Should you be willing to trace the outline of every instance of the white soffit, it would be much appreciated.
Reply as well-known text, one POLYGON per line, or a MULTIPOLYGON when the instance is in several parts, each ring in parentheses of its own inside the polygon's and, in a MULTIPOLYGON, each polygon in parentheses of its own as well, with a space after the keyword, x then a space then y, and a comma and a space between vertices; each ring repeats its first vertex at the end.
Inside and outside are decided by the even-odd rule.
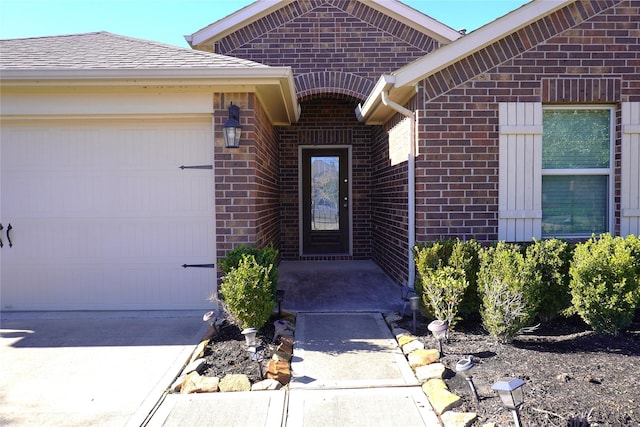
MULTIPOLYGON (((185 40, 193 47, 220 39, 244 26, 265 16, 291 3, 296 0, 259 0, 226 17, 221 19, 190 35, 185 35, 185 40)), ((409 26, 435 39, 441 43, 448 43, 461 37, 460 33, 452 28, 412 8, 397 0, 358 0, 370 7, 388 15, 409 26)))

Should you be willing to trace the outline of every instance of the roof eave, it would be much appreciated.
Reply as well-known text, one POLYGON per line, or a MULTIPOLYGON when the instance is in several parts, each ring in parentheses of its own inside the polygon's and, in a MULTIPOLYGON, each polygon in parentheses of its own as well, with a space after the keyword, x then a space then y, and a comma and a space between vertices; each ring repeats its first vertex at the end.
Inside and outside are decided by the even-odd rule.
MULTIPOLYGON (((224 37, 249 23, 257 20, 291 3, 296 0, 258 0, 253 3, 226 17, 221 19, 190 35, 184 35, 185 39, 190 46, 194 47, 204 44, 209 44, 224 37)), ((367 5, 396 19, 444 44, 454 41, 462 36, 458 31, 396 0, 366 0, 367 5)))
POLYGON ((294 1, 294 0, 258 0, 232 14, 217 21, 190 35, 184 36, 189 45, 193 47, 200 45, 207 42, 212 39, 219 39, 233 32, 247 23, 259 19, 280 8, 294 1))
POLYGON ((401 105, 405 103, 413 96, 416 85, 427 77, 468 56, 543 17, 577 0, 546 0, 544 1, 533 1, 463 37, 458 40, 431 53, 399 69, 391 75, 382 76, 365 101, 356 112, 360 120, 368 124, 382 124, 389 120, 396 112, 392 109, 383 105, 380 96, 383 88, 390 94, 395 102, 401 105), (380 82, 394 82, 391 86, 380 82))
POLYGON ((240 90, 255 92, 261 101, 273 125, 288 125, 297 121, 301 115, 291 67, 257 67, 231 68, 153 69, 115 69, 71 70, 67 69, 49 70, 0 70, 0 87, 49 87, 74 86, 78 87, 133 86, 151 85, 156 86, 172 85, 189 86, 207 86, 216 91, 227 92, 240 90))
POLYGON ((449 43, 463 36, 460 32, 435 19, 416 10, 397 0, 366 0, 368 5, 421 32, 425 33, 439 42, 445 44, 449 43))

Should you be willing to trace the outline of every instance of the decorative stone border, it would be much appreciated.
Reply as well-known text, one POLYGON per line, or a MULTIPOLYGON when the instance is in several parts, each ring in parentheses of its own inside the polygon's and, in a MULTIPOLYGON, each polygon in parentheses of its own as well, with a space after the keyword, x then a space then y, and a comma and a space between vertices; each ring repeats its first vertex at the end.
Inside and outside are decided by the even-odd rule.
POLYGON ((397 327, 396 322, 403 318, 397 313, 389 313, 384 315, 385 320, 395 338, 406 357, 418 380, 422 385, 422 389, 444 427, 469 427, 477 420, 477 414, 470 412, 456 412, 451 410, 461 404, 461 398, 448 390, 443 378, 446 368, 440 361, 440 352, 436 349, 425 349, 424 344, 408 331, 397 327))

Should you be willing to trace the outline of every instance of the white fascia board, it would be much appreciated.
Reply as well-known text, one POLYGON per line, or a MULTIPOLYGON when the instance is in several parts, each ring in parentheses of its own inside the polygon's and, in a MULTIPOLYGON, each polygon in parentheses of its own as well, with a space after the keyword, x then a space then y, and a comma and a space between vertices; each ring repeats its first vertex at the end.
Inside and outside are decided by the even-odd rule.
POLYGON ((438 21, 423 13, 412 8, 397 0, 359 0, 367 5, 386 14, 411 27, 423 33, 425 33, 442 43, 449 43, 463 36, 458 31, 438 21))
POLYGON ((221 91, 232 89, 236 90, 241 87, 250 92, 260 92, 264 89, 276 89, 280 99, 271 101, 281 106, 281 111, 286 111, 286 117, 273 118, 280 123, 293 123, 299 119, 301 110, 297 98, 293 73, 290 67, 264 67, 231 68, 155 69, 117 70, 1 70, 0 87, 91 87, 142 86, 146 85, 161 86, 209 86, 221 91))
POLYGON ((208 41, 213 38, 218 39, 244 26, 246 23, 254 21, 294 1, 295 0, 258 0, 232 14, 213 23, 189 36, 185 36, 185 40, 192 46, 197 46, 208 41))
POLYGON ((104 81, 131 79, 139 80, 176 79, 202 79, 215 81, 220 80, 217 84, 225 84, 224 80, 252 80, 275 79, 291 77, 293 79, 290 67, 271 67, 265 66, 263 67, 178 68, 145 69, 141 68, 135 69, 50 69, 0 70, 0 84, 5 85, 23 84, 29 81, 36 81, 41 82, 55 80, 106 80, 104 81))
POLYGON ((360 121, 366 122, 370 115, 379 107, 382 102, 380 96, 382 92, 388 92, 394 87, 396 80, 395 76, 386 74, 381 76, 365 101, 357 106, 356 111, 356 115, 360 121))
POLYGON ((529 3, 502 17, 466 35, 455 42, 443 47, 408 65, 398 70, 394 74, 396 78, 396 86, 414 85, 428 76, 474 53, 504 37, 577 0, 534 0, 529 3))

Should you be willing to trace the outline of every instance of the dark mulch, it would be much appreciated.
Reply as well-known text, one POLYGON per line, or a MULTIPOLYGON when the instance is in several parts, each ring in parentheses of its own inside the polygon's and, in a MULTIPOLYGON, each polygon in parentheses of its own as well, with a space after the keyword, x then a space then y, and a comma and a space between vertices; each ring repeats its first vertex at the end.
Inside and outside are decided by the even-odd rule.
MULTIPOLYGON (((221 378, 230 374, 244 374, 248 376, 251 384, 261 380, 257 362, 251 360, 242 331, 237 325, 227 321, 218 328, 218 334, 213 337, 205 350, 205 365, 203 375, 212 377, 216 376, 221 378)), ((259 330, 257 337, 258 341, 264 348, 264 361, 260 363, 263 375, 266 371, 267 364, 277 346, 273 342, 274 328, 273 323, 278 317, 274 317, 259 330)))
MULTIPOLYGON (((589 418, 590 426, 640 426, 640 316, 636 316, 634 323, 617 337, 596 334, 577 317, 559 319, 552 324, 542 325, 534 332, 518 336, 512 344, 500 344, 483 330, 479 319, 459 323, 443 346, 442 363, 447 367, 446 382, 450 390, 463 398, 463 404, 458 410, 477 412, 479 417, 478 426, 491 421, 506 426, 513 424, 511 413, 502 408, 498 396, 491 389, 492 384, 503 377, 515 377, 525 380, 525 402, 519 411, 523 426, 567 426, 569 422, 589 418), (473 401, 468 383, 454 371, 456 362, 469 355, 476 365, 473 380, 480 399, 478 404, 473 401)), ((416 335, 431 348, 438 348, 426 327, 430 319, 421 318, 417 324, 416 335)), ((412 331, 412 319, 406 318, 398 325, 412 331)))

